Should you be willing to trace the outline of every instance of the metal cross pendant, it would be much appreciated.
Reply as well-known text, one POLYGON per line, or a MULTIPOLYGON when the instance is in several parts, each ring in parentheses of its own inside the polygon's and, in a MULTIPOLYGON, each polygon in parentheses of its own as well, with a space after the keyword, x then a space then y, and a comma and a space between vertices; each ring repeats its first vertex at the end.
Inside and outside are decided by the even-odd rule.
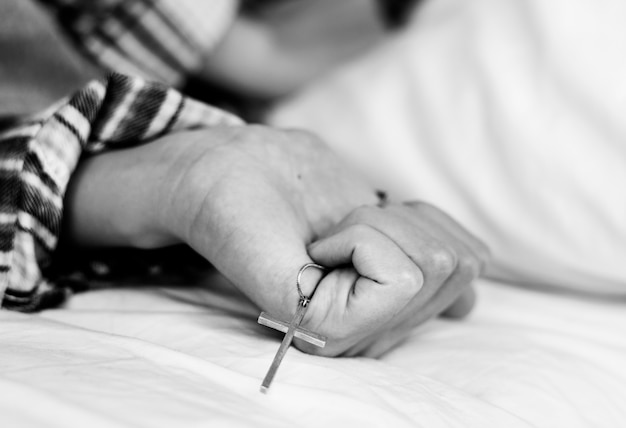
POLYGON ((309 267, 316 267, 325 270, 322 266, 310 263, 303 266, 298 274, 297 283, 298 291, 300 295, 300 299, 296 313, 290 323, 283 322, 263 312, 259 315, 258 323, 285 333, 283 340, 263 381, 260 389, 263 394, 267 392, 276 373, 286 353, 294 338, 294 336, 316 346, 320 347, 324 347, 326 343, 326 337, 299 327, 306 313, 312 297, 307 297, 302 294, 300 286, 300 281, 302 273, 309 267))

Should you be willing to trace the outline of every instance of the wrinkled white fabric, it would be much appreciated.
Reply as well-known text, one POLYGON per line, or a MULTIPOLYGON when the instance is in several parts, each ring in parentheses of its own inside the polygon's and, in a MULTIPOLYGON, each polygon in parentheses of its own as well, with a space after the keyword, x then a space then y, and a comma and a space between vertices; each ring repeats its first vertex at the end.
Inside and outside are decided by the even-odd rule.
POLYGON ((356 162, 381 185, 398 197, 428 200, 453 215, 492 246, 494 263, 491 275, 502 278, 517 278, 529 283, 574 288, 593 292, 626 294, 626 54, 626 3, 620 0, 431 0, 424 3, 409 28, 394 41, 318 83, 275 111, 271 120, 274 124, 315 130, 348 159, 356 162))
MULTIPOLYGON (((256 313, 251 306, 242 306, 229 290, 154 288, 103 290, 75 296, 67 308, 31 315, 0 311, 0 426, 25 428, 46 427, 309 427, 594 427, 620 428, 626 425, 626 303, 585 300, 483 282, 478 286, 479 302, 475 312, 464 322, 436 320, 417 330, 407 342, 380 360, 318 358, 290 350, 268 395, 257 391, 278 346, 278 338, 255 323, 256 313)), ((564 0, 428 0, 411 29, 394 42, 317 85, 275 113, 275 123, 316 128, 349 159, 356 159, 399 195, 429 200, 448 210, 491 244, 500 271, 510 270, 539 286, 543 283, 594 291, 619 292, 626 277, 624 230, 624 166, 626 46, 625 5, 618 1, 564 0)))
POLYGON ((465 322, 437 320, 417 330, 408 342, 381 359, 333 359, 310 356, 290 349, 267 396, 259 392, 260 383, 280 342, 267 328, 255 324, 257 313, 252 306, 243 306, 234 293, 201 289, 154 288, 101 290, 75 296, 68 307, 31 316, 0 310, 0 412, 3 426, 15 428, 133 427, 160 428, 205 426, 264 427, 470 427, 623 427, 626 417, 623 399, 626 394, 626 313, 624 305, 590 302, 486 283, 477 288, 481 297, 476 312, 465 322))

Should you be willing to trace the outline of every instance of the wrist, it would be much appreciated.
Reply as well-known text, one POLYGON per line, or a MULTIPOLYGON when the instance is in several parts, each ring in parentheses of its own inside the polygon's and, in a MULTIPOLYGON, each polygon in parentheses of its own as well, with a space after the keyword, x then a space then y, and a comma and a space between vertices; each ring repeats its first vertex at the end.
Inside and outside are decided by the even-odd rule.
POLYGON ((181 242, 170 231, 164 219, 164 212, 161 208, 166 188, 167 176, 164 172, 165 164, 155 159, 155 151, 148 145, 127 149, 108 152, 91 157, 81 162, 71 179, 64 200, 64 222, 63 233, 68 241, 74 245, 89 247, 102 246, 112 246, 146 248, 157 248, 181 242))
POLYGON ((200 232, 196 226, 199 220, 206 217, 205 213, 211 209, 212 193, 215 186, 232 165, 220 158, 219 147, 229 143, 239 131, 240 127, 221 127, 208 130, 189 131, 166 136, 158 141, 152 143, 160 153, 159 164, 163 166, 160 175, 160 185, 153 201, 153 219, 158 228, 171 238, 191 245, 197 239, 200 232))

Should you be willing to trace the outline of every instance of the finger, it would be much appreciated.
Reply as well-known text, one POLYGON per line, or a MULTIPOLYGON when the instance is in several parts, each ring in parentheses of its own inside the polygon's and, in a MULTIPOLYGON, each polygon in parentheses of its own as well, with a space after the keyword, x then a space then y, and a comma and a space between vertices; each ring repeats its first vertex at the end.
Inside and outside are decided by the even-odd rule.
POLYGON ((474 291, 471 285, 475 278, 479 275, 480 265, 476 257, 468 253, 465 245, 457 243, 456 248, 458 256, 457 263, 451 275, 442 283, 438 286, 432 296, 427 300, 418 300, 407 306, 406 310, 411 310, 419 313, 419 316, 406 316, 407 322, 403 325, 412 328, 422 323, 431 318, 439 315, 450 308, 450 316, 464 317, 472 310, 475 299, 474 291))
POLYGON ((458 300, 458 304, 450 314, 466 315, 471 310, 474 301, 472 291, 468 291, 471 283, 479 273, 481 264, 478 257, 474 252, 472 247, 465 242, 465 237, 461 238, 457 235, 458 231, 452 228, 444 227, 441 223, 436 221, 437 215, 416 215, 402 206, 390 206, 389 211, 394 212, 408 223, 420 224, 420 227, 431 235, 431 239, 446 243, 447 250, 455 255, 456 262, 449 276, 439 281, 441 277, 437 278, 435 283, 427 284, 431 293, 418 296, 408 305, 404 309, 398 318, 402 320, 397 329, 407 334, 409 330, 444 311, 458 300))
MULTIPOLYGON (((428 301, 424 302, 420 305, 409 304, 402 312, 412 311, 409 315, 403 314, 399 317, 405 321, 402 324, 397 326, 391 331, 387 333, 393 336, 406 337, 418 326, 448 310, 456 311, 447 315, 453 318, 460 318, 467 315, 473 307, 475 300, 475 295, 470 284, 471 270, 466 267, 461 263, 448 280, 438 288, 435 294, 428 301), (455 302, 459 302, 457 307, 455 302)), ((379 354, 386 351, 383 345, 374 342, 366 350, 364 354, 379 354)))
POLYGON ((362 225, 354 225, 328 237, 322 239, 309 246, 309 256, 316 262, 328 267, 335 267, 352 264, 360 276, 354 285, 353 292, 347 294, 346 309, 354 313, 363 312, 354 318, 356 322, 378 326, 395 316, 418 292, 424 284, 424 278, 421 271, 393 241, 383 234, 368 226, 362 225))
MULTIPOLYGON (((489 251, 485 244, 464 228, 447 214, 433 206, 423 203, 411 202, 404 205, 419 211, 421 217, 430 220, 430 230, 436 232, 439 236, 446 237, 453 246, 464 269, 470 269, 468 277, 472 280, 479 276, 484 269, 486 261, 489 257, 489 251)), ((454 281, 450 284, 457 284, 463 288, 460 292, 459 298, 451 303, 450 307, 445 310, 442 315, 455 318, 461 318, 467 316, 474 306, 475 298, 475 293, 473 289, 465 284, 454 281)), ((404 210, 400 215, 411 215, 404 210)), ((449 286, 444 283, 444 287, 449 286)))
POLYGON ((308 247, 310 257, 329 268, 347 264, 353 265, 360 275, 382 285, 402 283, 406 277, 410 277, 416 289, 422 288, 423 278, 421 271, 412 264, 405 253, 391 240, 382 233, 367 225, 353 225, 340 232, 317 241, 308 247))
POLYGON ((468 313, 474 300, 469 284, 477 274, 477 256, 473 253, 472 243, 466 243, 465 238, 456 227, 449 230, 436 220, 436 216, 415 216, 403 206, 391 206, 387 210, 363 208, 358 210, 342 222, 338 227, 345 227, 350 224, 362 222, 370 225, 393 241, 406 253, 411 253, 412 259, 424 269, 425 281, 424 290, 406 306, 402 310, 384 333, 378 331, 356 343, 345 351, 345 355, 380 355, 399 343, 407 336, 414 327, 439 314, 459 298, 459 304, 450 314, 459 316, 468 313), (436 267, 443 262, 444 268, 438 276, 436 267), (445 260, 454 262, 445 267, 445 260), (440 251, 450 251, 442 255, 440 251))
POLYGON ((396 244, 423 273, 424 284, 420 292, 415 296, 416 304, 422 304, 433 296, 437 289, 453 272, 457 263, 457 255, 452 245, 444 239, 431 233, 432 220, 413 215, 409 215, 401 212, 408 210, 402 206, 391 206, 384 208, 368 206, 356 209, 339 224, 337 228, 344 228, 356 225, 367 225, 374 229, 396 244))
MULTIPOLYGON (((373 358, 377 358, 389 352, 406 341, 411 335, 415 328, 438 314, 446 305, 450 298, 443 293, 438 293, 435 297, 426 303, 427 304, 414 314, 413 323, 406 323, 401 326, 396 326, 378 334, 362 340, 342 353, 341 355, 347 357, 361 356, 373 358)), ((447 318, 458 319, 463 318, 469 314, 475 303, 476 295, 472 286, 466 288, 460 297, 441 314, 447 318)))
POLYGON ((460 316, 462 313, 461 309, 465 309, 469 313, 473 306, 474 301, 473 290, 470 284, 476 276, 475 265, 471 262, 467 262, 467 259, 461 259, 455 270, 448 280, 439 288, 431 300, 424 305, 420 310, 420 317, 415 321, 419 324, 426 320, 439 315, 451 307, 454 303, 460 299, 467 298, 467 301, 461 299, 458 306, 460 316), (466 293, 468 293, 466 297, 460 298, 466 293))
POLYGON ((458 319, 465 318, 471 312, 475 305, 476 299, 476 293, 473 286, 469 286, 463 290, 462 294, 447 308, 441 313, 442 316, 447 318, 458 319))
POLYGON ((390 206, 387 210, 373 207, 362 207, 352 213, 338 226, 343 228, 356 224, 367 224, 391 240, 421 268, 425 282, 423 289, 403 308, 394 321, 394 327, 408 335, 408 330, 443 311, 459 296, 472 280, 476 259, 469 247, 452 232, 446 230, 430 217, 413 215, 405 206, 390 206), (459 256, 463 260, 460 267, 459 256))
POLYGON ((431 219, 439 225, 441 230, 451 234, 456 238, 465 244, 478 259, 481 265, 480 271, 483 272, 486 265, 491 257, 490 251, 486 244, 476 236, 469 231, 446 213, 431 205, 426 203, 413 201, 403 203, 408 206, 418 211, 421 216, 431 219))

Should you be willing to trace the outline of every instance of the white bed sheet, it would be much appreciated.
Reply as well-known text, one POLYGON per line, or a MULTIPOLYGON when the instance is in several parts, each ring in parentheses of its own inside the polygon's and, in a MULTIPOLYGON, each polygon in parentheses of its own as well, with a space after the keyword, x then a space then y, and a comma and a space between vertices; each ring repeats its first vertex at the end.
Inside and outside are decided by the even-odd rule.
POLYGON ((9 428, 52 427, 191 427, 204 426, 253 427, 308 426, 417 427, 623 427, 626 422, 626 358, 626 313, 624 304, 588 301, 484 282, 479 284, 479 305, 468 321, 460 322, 437 320, 417 330, 410 340, 381 359, 331 359, 307 355, 293 349, 288 354, 268 395, 259 393, 259 385, 278 346, 279 339, 255 323, 256 311, 251 305, 242 304, 236 293, 226 288, 138 288, 98 290, 73 297, 67 307, 29 316, 0 310, 0 426, 9 428))
MULTIPOLYGON (((74 297, 66 308, 30 315, 0 311, 0 427, 279 427, 283 426, 440 427, 626 427, 626 302, 581 299, 481 281, 477 309, 466 322, 436 320, 417 330, 407 342, 381 359, 327 359, 290 351, 268 396, 257 391, 279 343, 277 337, 255 323, 256 313, 251 305, 242 305, 229 288, 138 288, 99 290, 74 297)), ((622 191, 625 178, 626 36, 626 6, 622 1, 562 0, 428 0, 415 27, 397 41, 312 88, 276 112, 275 123, 288 126, 298 125, 321 132, 337 150, 378 172, 380 181, 404 196, 431 200, 455 215, 491 243, 497 262, 536 283, 625 295, 626 276, 624 227, 626 200, 622 191), (478 161, 480 167, 466 168, 468 160, 478 161)))

